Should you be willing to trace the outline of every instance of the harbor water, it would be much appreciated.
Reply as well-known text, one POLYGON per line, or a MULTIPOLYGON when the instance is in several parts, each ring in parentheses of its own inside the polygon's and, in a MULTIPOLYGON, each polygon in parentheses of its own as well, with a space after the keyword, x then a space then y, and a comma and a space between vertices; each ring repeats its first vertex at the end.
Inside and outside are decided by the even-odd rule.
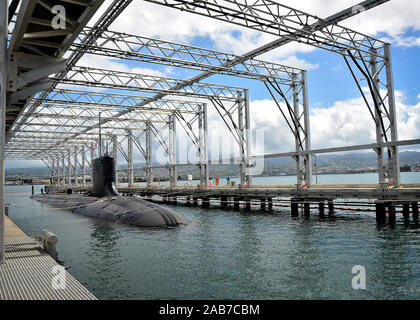
MULTIPOLYGON (((259 211, 257 206, 252 212, 237 212, 216 206, 206 209, 178 206, 169 206, 190 220, 192 224, 178 229, 153 230, 131 227, 93 219, 48 206, 30 199, 31 186, 6 186, 6 202, 10 205, 9 216, 29 235, 37 237, 44 228, 59 235, 58 250, 59 258, 71 267, 68 271, 99 299, 420 299, 420 225, 413 223, 405 224, 399 213, 396 227, 377 227, 374 214, 348 211, 337 211, 336 218, 320 219, 315 211, 310 218, 291 218, 290 208, 275 208, 273 212, 259 211), (366 290, 352 289, 353 266, 363 266, 366 271, 366 290)), ((377 176, 373 174, 364 174, 361 182, 359 175, 347 176, 343 182, 343 176, 335 175, 319 176, 321 183, 373 183, 377 176)), ((290 177, 254 178, 258 184, 286 184, 290 177)), ((404 182, 420 182, 420 173, 402 173, 404 182)))

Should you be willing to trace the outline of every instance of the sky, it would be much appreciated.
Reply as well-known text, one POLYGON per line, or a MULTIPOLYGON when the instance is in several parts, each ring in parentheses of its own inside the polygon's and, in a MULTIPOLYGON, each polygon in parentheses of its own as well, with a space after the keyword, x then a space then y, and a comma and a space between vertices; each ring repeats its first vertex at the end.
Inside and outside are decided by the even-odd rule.
MULTIPOLYGON (((308 70, 308 84, 313 149, 375 143, 375 129, 373 121, 350 74, 341 56, 327 51, 297 43, 292 43, 261 55, 257 59, 283 64, 308 70)), ((420 18, 420 0, 392 0, 387 3, 342 22, 341 25, 367 34, 391 43, 397 107, 398 128, 400 140, 420 138, 420 18)), ((135 0, 111 26, 110 30, 179 42, 241 55, 274 40, 275 36, 255 31, 223 22, 138 0, 135 0)), ((226 84, 250 89, 251 124, 253 129, 263 130, 265 134, 264 152, 271 153, 294 151, 294 139, 280 113, 262 84, 256 81, 224 76, 213 76, 203 81, 213 83, 226 84)), ((84 55, 79 65, 180 78, 189 78, 197 72, 157 65, 145 64, 89 55, 84 55)), ((353 0, 277 0, 281 3, 321 17, 326 17, 358 3, 353 0)), ((223 123, 214 111, 209 111, 209 129, 224 135, 223 123)), ((42 165, 40 161, 15 161, 7 160, 6 168, 42 165)), ((92 20, 90 26, 94 23, 112 0, 106 0, 105 4, 92 20)))

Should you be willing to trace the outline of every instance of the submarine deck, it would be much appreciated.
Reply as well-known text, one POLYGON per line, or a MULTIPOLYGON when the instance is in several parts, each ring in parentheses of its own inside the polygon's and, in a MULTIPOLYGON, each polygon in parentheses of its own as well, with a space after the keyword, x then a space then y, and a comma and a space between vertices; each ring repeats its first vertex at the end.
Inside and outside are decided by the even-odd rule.
POLYGON ((47 254, 43 252, 40 246, 20 229, 7 215, 5 218, 5 264, 0 265, 0 300, 96 300, 96 297, 92 294, 65 270, 65 289, 54 289, 52 284, 56 273, 53 273, 53 268, 60 265, 56 261, 47 254))

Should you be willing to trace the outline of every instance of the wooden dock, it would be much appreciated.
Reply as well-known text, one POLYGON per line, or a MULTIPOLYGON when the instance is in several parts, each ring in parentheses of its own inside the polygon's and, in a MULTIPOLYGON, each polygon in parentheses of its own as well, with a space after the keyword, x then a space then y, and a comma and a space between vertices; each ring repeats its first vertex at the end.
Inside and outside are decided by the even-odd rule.
POLYGON ((61 282, 57 281, 58 268, 60 265, 46 253, 41 248, 37 243, 22 231, 7 215, 5 218, 5 255, 6 259, 5 264, 0 265, 0 300, 96 300, 95 296, 91 293, 66 271, 62 273, 64 281, 61 282))

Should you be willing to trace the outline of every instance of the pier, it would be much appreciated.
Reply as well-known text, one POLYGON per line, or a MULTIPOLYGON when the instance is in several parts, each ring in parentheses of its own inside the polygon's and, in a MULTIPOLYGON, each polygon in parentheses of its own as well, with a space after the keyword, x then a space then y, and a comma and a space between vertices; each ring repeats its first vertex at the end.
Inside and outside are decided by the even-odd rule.
MULTIPOLYGON (((187 205, 200 206, 207 208, 216 203, 225 208, 232 206, 235 210, 239 210, 241 205, 249 212, 252 206, 258 206, 260 210, 271 210, 276 202, 286 203, 291 209, 291 216, 299 216, 299 208, 303 208, 304 215, 308 216, 313 212, 323 217, 327 207, 329 216, 334 215, 334 203, 337 199, 341 204, 366 205, 366 201, 370 200, 370 205, 375 208, 378 224, 386 224, 388 215, 388 222, 393 223, 396 218, 395 213, 396 207, 400 207, 406 221, 410 220, 410 211, 414 221, 418 221, 419 211, 418 203, 420 198, 420 183, 401 184, 400 189, 390 188, 380 188, 375 184, 343 185, 322 185, 305 188, 290 185, 280 186, 255 186, 251 188, 231 187, 225 186, 200 188, 200 185, 194 186, 156 186, 152 187, 142 186, 119 186, 118 191, 125 196, 139 196, 150 201, 154 197, 159 197, 163 203, 177 204, 179 200, 187 205), (365 202, 356 202, 355 201, 365 200, 365 202)), ((51 186, 47 190, 52 193, 88 193, 91 187, 51 186)))
POLYGON ((7 215, 5 218, 5 263, 0 266, 0 300, 96 300, 95 296, 92 294, 73 277, 48 254, 42 250, 41 246, 21 230, 7 215), (57 278, 58 272, 58 268, 62 268, 61 282, 62 288, 57 278))

